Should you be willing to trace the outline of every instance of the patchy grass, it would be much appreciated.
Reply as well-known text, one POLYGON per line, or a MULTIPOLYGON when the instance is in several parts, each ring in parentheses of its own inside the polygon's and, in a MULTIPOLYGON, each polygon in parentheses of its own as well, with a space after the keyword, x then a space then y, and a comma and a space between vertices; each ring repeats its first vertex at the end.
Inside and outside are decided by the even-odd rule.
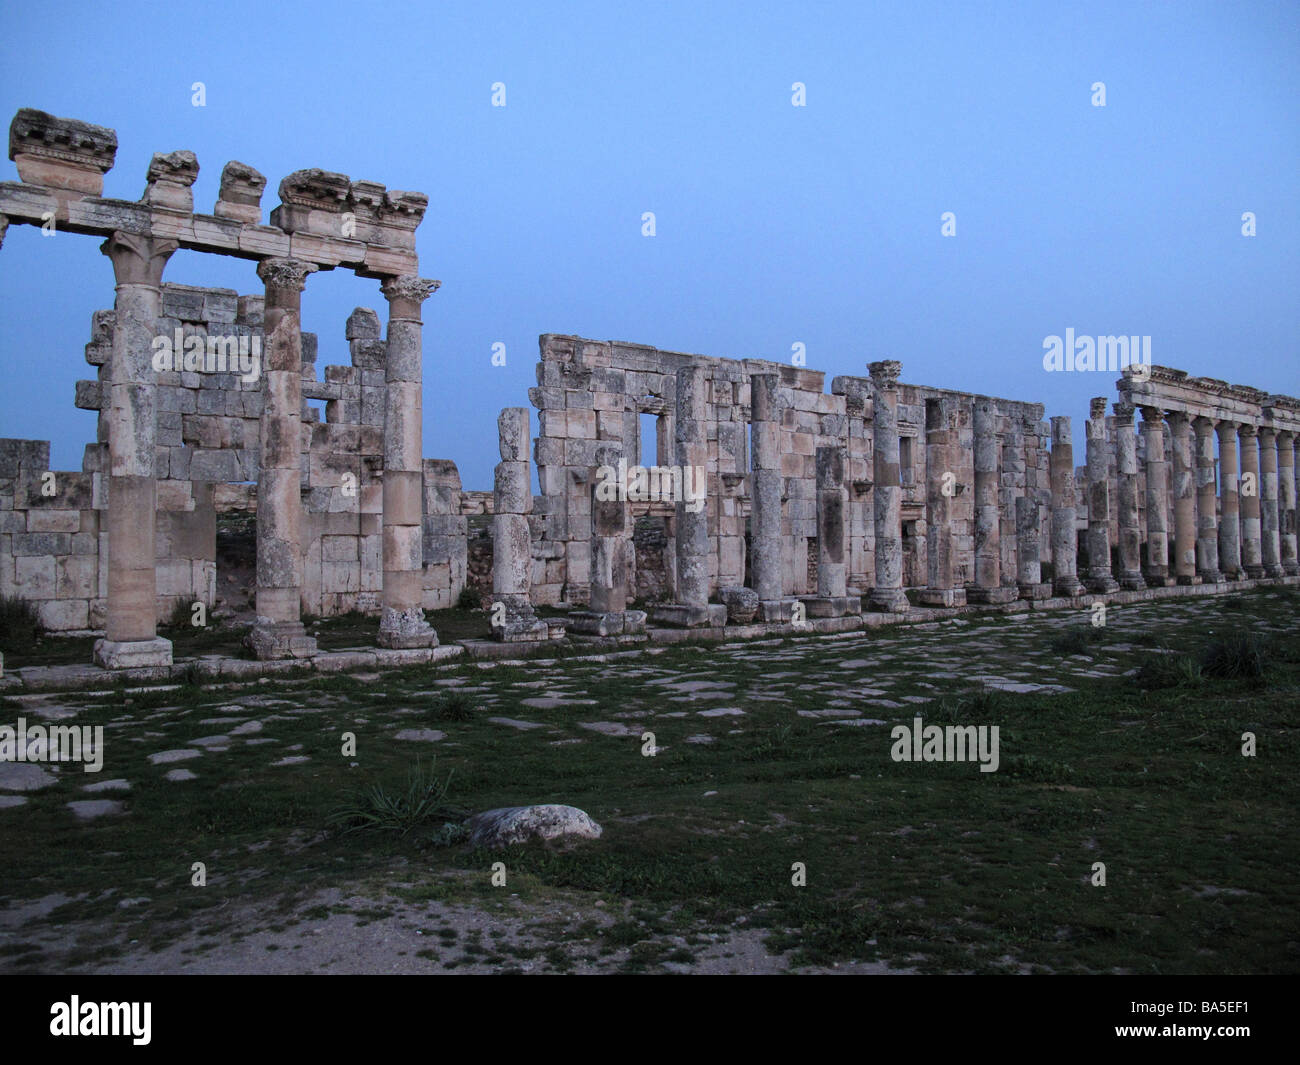
MULTIPOLYGON (((196 928, 229 937, 223 905, 255 903, 268 923, 318 919, 302 900, 329 886, 370 898, 494 907, 508 894, 543 915, 558 901, 609 918, 584 932, 584 948, 556 926, 546 948, 471 941, 473 958, 532 958, 558 971, 578 964, 583 949, 618 957, 627 971, 657 971, 700 955, 700 936, 754 927, 797 965, 876 960, 931 971, 1220 973, 1300 971, 1300 733, 1296 732, 1300 666, 1294 595, 1270 590, 1242 597, 1265 651, 1266 685, 1203 670, 1198 683, 1154 687, 1125 679, 1148 664, 1199 655, 1236 630, 1212 601, 1166 601, 1111 609, 1105 642, 1090 644, 1085 664, 1045 650, 1044 627, 1060 617, 993 618, 923 631, 892 627, 845 640, 776 639, 725 648, 688 646, 594 662, 454 663, 387 672, 376 682, 345 676, 275 677, 263 683, 59 697, 81 723, 107 726, 106 774, 131 780, 126 817, 83 824, 64 807, 83 780, 73 768, 5 819, 0 895, 11 901, 65 894, 73 900, 24 928, 24 946, 57 928, 73 962, 101 963, 134 939, 161 946, 196 928), (437 813, 412 830, 329 832, 341 796, 380 782, 394 804, 416 750, 392 736, 429 713, 450 687, 485 712, 446 722, 438 773, 454 772, 456 803, 473 810, 529 802, 567 802, 587 810, 605 829, 598 843, 470 850, 437 813), (973 764, 893 763, 888 727, 918 714, 929 720, 1001 727, 1001 770, 982 775, 973 764), (229 731, 230 723, 257 718, 273 744, 244 743, 182 763, 199 778, 171 784, 147 755, 229 731), (989 673, 1065 685, 1063 694, 985 692, 969 677, 989 673), (856 727, 796 714, 837 704, 887 724, 856 727), (604 721, 629 725, 628 736, 599 735, 578 724, 604 721), (192 862, 208 864, 208 887, 190 887, 192 862), (495 715, 542 725, 525 731, 490 722, 495 715), (656 732, 657 755, 641 754, 643 727, 656 732), (508 887, 492 886, 492 863, 506 863, 508 887), (1258 736, 1258 757, 1241 756, 1245 731, 1258 736), (1090 885, 1094 862, 1106 864, 1107 887, 1090 885), (340 754, 342 732, 358 737, 355 756, 340 754), (293 746, 308 763, 274 765, 293 746), (807 867, 807 887, 792 884, 793 863, 807 867), (743 715, 699 716, 713 707, 741 708, 743 715)), ((23 972, 51 964, 39 949, 0 956, 0 967, 23 972)), ((8 721, 23 705, 6 699, 8 721)))

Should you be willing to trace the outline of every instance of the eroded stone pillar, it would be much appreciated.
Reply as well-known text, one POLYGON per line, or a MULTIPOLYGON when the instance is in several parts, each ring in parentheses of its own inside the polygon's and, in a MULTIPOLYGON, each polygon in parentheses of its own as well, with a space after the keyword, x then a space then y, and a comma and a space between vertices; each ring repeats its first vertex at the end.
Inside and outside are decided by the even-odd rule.
POLYGON ((816 493, 818 544, 817 595, 802 597, 809 617, 840 617, 861 612, 860 598, 847 595, 847 491, 845 485, 845 448, 841 446, 824 446, 816 448, 816 493))
POLYGON ((1031 600, 1049 598, 1052 586, 1042 583, 1041 562, 1041 524, 1040 507, 1037 499, 1031 496, 1020 496, 1015 499, 1017 566, 1017 585, 1020 598, 1031 600))
POLYGON ((529 413, 527 408, 503 408, 498 418, 500 461, 495 468, 493 531, 493 593, 490 618, 494 638, 506 642, 524 642, 546 640, 550 633, 548 623, 537 618, 530 600, 531 542, 528 515, 533 507, 529 469, 529 413))
POLYGON ((1190 585, 1196 582, 1196 504, 1190 418, 1185 411, 1173 411, 1167 416, 1172 438, 1174 515, 1173 568, 1178 585, 1190 585))
POLYGON ((247 640, 259 659, 311 656, 316 652, 316 640, 306 635, 301 620, 302 564, 301 541, 302 509, 301 503, 302 397, 301 295, 307 276, 318 268, 312 263, 289 258, 272 258, 261 261, 256 270, 265 284, 264 349, 257 514, 256 622, 247 640))
POLYGON ((966 604, 966 589, 956 586, 953 561, 952 501, 957 492, 954 456, 957 448, 956 407, 950 400, 934 399, 926 402, 926 453, 927 505, 926 511, 928 587, 920 592, 921 603, 933 606, 957 606, 966 604))
POLYGON ((1168 559, 1168 466, 1165 458, 1163 410, 1143 405, 1141 409, 1143 418, 1142 429, 1145 445, 1146 493, 1146 532, 1147 554, 1145 576, 1147 584, 1154 587, 1166 586, 1170 583, 1168 559))
POLYGON ((1241 478, 1240 496, 1241 510, 1241 555, 1243 568, 1250 579, 1262 579, 1265 575, 1262 553, 1260 458, 1257 426, 1242 424, 1237 427, 1240 444, 1241 478))
POLYGON ((601 636, 618 636, 644 633, 646 615, 643 611, 628 611, 629 560, 633 549, 630 541, 626 494, 617 475, 621 451, 612 447, 599 447, 595 454, 597 465, 591 480, 592 502, 591 574, 589 609, 570 613, 567 619, 568 630, 601 636))
POLYGON ((1066 415, 1051 418, 1052 445, 1049 468, 1052 498, 1051 527, 1053 566, 1053 590, 1056 595, 1072 597, 1082 594, 1085 590, 1077 575, 1076 502, 1071 427, 1071 419, 1066 415))
POLYGON ((437 632, 426 622, 423 611, 422 454, 422 333, 421 306, 441 283, 411 275, 386 278, 381 287, 389 305, 385 371, 386 388, 384 434, 383 507, 383 606, 378 635, 378 645, 390 648, 413 648, 438 646, 437 632))
POLYGON ((95 642, 94 661, 108 669, 171 665, 172 642, 157 636, 155 549, 156 482, 155 477, 156 395, 152 345, 161 311, 161 276, 178 243, 117 231, 100 246, 112 262, 116 281, 115 318, 107 384, 109 470, 108 475, 108 561, 106 637, 95 642))
POLYGON ((779 378, 774 374, 758 374, 751 377, 751 540, 751 580, 765 620, 778 620, 778 616, 790 618, 788 605, 784 606, 783 557, 781 538, 783 485, 780 467, 780 421, 777 401, 779 378))
POLYGON ((1300 559, 1297 554, 1297 493, 1295 455, 1295 434, 1283 430, 1277 434, 1278 458, 1278 474, 1280 494, 1279 517, 1281 565, 1285 574, 1291 576, 1300 575, 1300 559))
POLYGON ((974 603, 1007 602, 1016 597, 1015 589, 1002 587, 1001 570, 1001 525, 998 498, 1001 444, 997 431, 995 402, 985 396, 974 399, 972 415, 974 477, 974 537, 975 583, 967 589, 967 600, 974 603))
POLYGON ((1218 530, 1219 566, 1226 580, 1240 580, 1244 575, 1241 556, 1239 486, 1239 458, 1237 425, 1228 421, 1220 421, 1215 426, 1219 444, 1219 468, 1220 520, 1218 530))
POLYGON ((1119 585, 1111 573, 1110 534, 1111 510, 1109 484, 1109 458, 1106 419, 1107 402, 1104 396, 1090 400, 1090 413, 1086 428, 1086 458, 1088 485, 1088 519, 1087 540, 1089 559, 1086 581, 1088 589, 1095 593, 1107 594, 1118 590, 1119 585))
POLYGON ((1277 438, 1277 432, 1272 427, 1261 427, 1259 431, 1260 457, 1261 552, 1261 560, 1266 576, 1271 578, 1283 577, 1284 571, 1281 564, 1277 438))
POLYGON ((1142 535, 1140 518, 1136 440, 1134 425, 1135 406, 1126 402, 1116 402, 1114 406, 1116 442, 1119 569, 1118 580, 1123 590, 1140 590, 1146 587, 1141 570, 1141 547, 1142 535))
MULTIPOLYGON (((708 494, 707 489, 697 498, 688 500, 682 491, 675 510, 677 579, 676 602, 655 608, 654 618, 668 624, 690 627, 725 623, 727 607, 719 605, 712 611, 709 603, 710 577, 709 573, 708 494)), ((678 368, 676 376, 676 465, 680 467, 683 480, 691 476, 696 485, 707 486, 708 461, 706 411, 706 381, 701 367, 690 365, 678 368)))
POLYGON ((1195 438, 1195 474, 1197 493, 1197 517, 1196 568, 1204 583, 1219 583, 1224 579, 1219 567, 1218 524, 1216 509, 1216 494, 1214 424, 1210 418, 1196 417, 1193 423, 1195 438))
POLYGON ((875 543, 875 582, 868 600, 873 611, 905 612, 909 605, 903 589, 902 572, 900 449, 897 421, 898 383, 901 363, 892 359, 869 363, 873 397, 873 430, 874 464, 873 507, 875 543))

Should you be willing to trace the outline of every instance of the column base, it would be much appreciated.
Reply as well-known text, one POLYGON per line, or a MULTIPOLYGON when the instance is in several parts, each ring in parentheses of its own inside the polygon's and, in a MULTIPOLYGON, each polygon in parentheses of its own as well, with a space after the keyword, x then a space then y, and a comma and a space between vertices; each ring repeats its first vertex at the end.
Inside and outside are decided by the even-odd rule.
POLYGON ((1129 591, 1137 591, 1144 590, 1147 586, 1145 580, 1140 572, 1136 571, 1121 571, 1118 576, 1118 582, 1122 590, 1129 591))
POLYGON ((378 646, 390 649, 407 649, 433 647, 439 646, 438 633, 427 623, 422 609, 417 607, 402 611, 389 607, 383 607, 377 641, 378 646))
POLYGON ((96 665, 112 670, 142 667, 169 666, 173 664, 173 646, 171 641, 159 636, 149 640, 131 641, 111 641, 103 638, 96 641, 93 651, 93 658, 96 665))
POLYGON ((1074 575, 1055 579, 1053 583, 1054 594, 1059 597, 1073 598, 1085 594, 1086 590, 1083 584, 1074 575))
POLYGON ((991 605, 1006 604, 1019 599, 1019 588, 1015 586, 1001 586, 989 588, 975 586, 965 588, 967 602, 980 605, 991 605))
POLYGON ((1283 563, 1283 570, 1287 576, 1300 576, 1300 562, 1289 561, 1283 563))
POLYGON ((1050 583, 1038 583, 1034 584, 1024 583, 1017 586, 1018 597, 1023 600, 1035 601, 1049 599, 1052 593, 1052 587, 1050 583))
POLYGON ((1252 565, 1248 564, 1244 566, 1245 579, 1257 580, 1262 579, 1266 576, 1265 568, 1261 565, 1252 565))
POLYGON ((1216 584, 1223 583, 1226 579, 1224 575, 1217 571, 1203 571, 1199 573, 1202 584, 1216 584))
POLYGON ((1090 574, 1086 576, 1085 581, 1088 590, 1096 594, 1110 594, 1120 590, 1120 584, 1109 571, 1102 573, 1090 574))
POLYGON ((834 618, 861 614, 861 601, 859 597, 841 596, 832 597, 812 596, 804 596, 799 599, 805 606, 807 617, 834 618))
POLYGON ((746 587, 726 587, 718 589, 718 599, 727 609, 728 623, 745 624, 752 622, 758 613, 760 600, 756 591, 746 587))
POLYGON ((1155 573, 1149 572, 1143 575, 1147 587, 1151 588, 1172 586, 1173 580, 1165 573, 1155 573))
POLYGON ((910 604, 902 588, 872 588, 869 597, 869 609, 874 612, 905 613, 910 609, 910 604))
POLYGON ((1269 564, 1264 567, 1264 577, 1271 579, 1280 579, 1286 575, 1284 568, 1279 564, 1269 564))
MULTIPOLYGON (((491 627, 493 639, 503 642, 530 642, 545 641, 552 638, 551 627, 546 620, 537 618, 527 594, 517 594, 495 593, 490 608, 490 617, 500 616, 500 607, 506 608, 499 622, 493 621, 491 627)), ((559 635, 563 636, 564 631, 561 627, 559 635)))
POLYGON ((793 622, 795 605, 800 601, 793 597, 785 597, 775 600, 763 600, 758 603, 757 616, 763 622, 776 624, 793 622))
MULTIPOLYGON (((674 603, 661 605, 653 609, 651 615, 655 621, 671 626, 684 628, 705 627, 722 627, 726 625, 727 607, 721 604, 706 604, 701 606, 674 603)), ((792 617, 787 613, 782 620, 789 622, 792 617)))
POLYGON ((572 632, 598 636, 637 635, 644 633, 647 615, 644 611, 628 610, 620 612, 611 612, 603 613, 587 611, 579 611, 571 612, 566 619, 567 629, 572 632))
POLYGON ((315 638, 306 635, 304 626, 300 621, 286 622, 276 622, 260 616, 244 641, 259 660, 311 657, 317 653, 317 643, 315 638))
POLYGON ((967 601, 966 589, 962 588, 939 589, 935 588, 921 589, 918 595, 919 600, 922 605, 938 607, 957 607, 966 605, 967 601))

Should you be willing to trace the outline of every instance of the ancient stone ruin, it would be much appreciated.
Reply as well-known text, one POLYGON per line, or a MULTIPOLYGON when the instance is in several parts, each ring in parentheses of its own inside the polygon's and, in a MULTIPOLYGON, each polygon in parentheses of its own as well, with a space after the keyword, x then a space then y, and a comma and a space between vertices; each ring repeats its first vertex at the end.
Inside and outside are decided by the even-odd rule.
POLYGON ((842 631, 881 620, 967 609, 1018 609, 1201 591, 1298 577, 1296 514, 1300 400, 1146 364, 1123 369, 1115 402, 1091 399, 1084 466, 1075 467, 1070 416, 1045 417, 1043 405, 904 382, 899 361, 871 361, 866 376, 836 376, 777 362, 700 356, 556 334, 541 335, 533 429, 528 407, 506 408, 498 419, 500 458, 492 494, 464 491, 454 462, 422 455, 422 306, 440 284, 420 276, 414 240, 428 197, 318 169, 298 170, 279 182, 279 203, 262 223, 263 176, 242 162, 227 163, 212 213, 195 213, 191 190, 199 165, 190 151, 154 155, 140 201, 103 198, 103 174, 115 164, 116 134, 108 129, 23 109, 10 126, 10 154, 21 180, 0 183, 0 242, 9 223, 99 237, 118 280, 113 308, 95 313, 85 354, 97 377, 76 384, 76 406, 98 412, 98 430, 78 471, 50 471, 48 442, 0 439, 0 594, 32 601, 48 630, 102 632, 94 658, 105 669, 171 666, 172 648, 157 627, 178 605, 213 604, 217 591, 216 517, 241 508, 256 516, 255 613, 248 640, 259 659, 312 658, 318 653, 301 617, 358 611, 378 616, 377 643, 400 661, 427 660, 439 641, 423 612, 453 606, 470 582, 468 517, 491 515, 490 603, 494 638, 524 645, 565 638, 631 642, 689 632, 842 631), (315 273, 342 267, 378 282, 388 319, 359 306, 346 321, 351 365, 316 368, 316 336, 301 329, 300 295, 315 273), (252 261, 260 285, 251 293, 167 284, 162 275, 178 247, 252 261), (655 454, 642 454, 642 418, 655 419, 655 454), (536 462, 540 494, 532 495, 530 461, 536 462))

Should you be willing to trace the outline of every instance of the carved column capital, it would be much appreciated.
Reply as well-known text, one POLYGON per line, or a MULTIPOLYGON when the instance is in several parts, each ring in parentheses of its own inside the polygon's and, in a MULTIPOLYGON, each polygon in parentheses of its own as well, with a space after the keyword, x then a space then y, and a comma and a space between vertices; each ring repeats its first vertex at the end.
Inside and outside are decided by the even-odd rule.
POLYGON ((897 387, 901 369, 901 362, 896 360, 882 360, 869 363, 868 368, 871 379, 879 389, 893 389, 897 387))
POLYGON ((1136 408, 1133 404, 1126 401, 1118 401, 1113 404, 1113 410, 1117 425, 1121 425, 1132 426, 1134 423, 1136 408))
POLYGON ((415 275, 399 275, 385 278, 381 284, 381 291, 391 304, 402 302, 413 303, 417 308, 441 287, 441 281, 422 278, 415 275))
POLYGON ((306 278, 309 274, 318 270, 317 264, 291 258, 276 258, 264 259, 258 263, 257 274, 269 290, 300 293, 304 290, 306 278))
POLYGON ((180 247, 175 240, 155 238, 122 231, 116 231, 100 245, 100 251, 111 259, 117 284, 139 284, 156 288, 160 286, 163 271, 169 258, 180 247))

